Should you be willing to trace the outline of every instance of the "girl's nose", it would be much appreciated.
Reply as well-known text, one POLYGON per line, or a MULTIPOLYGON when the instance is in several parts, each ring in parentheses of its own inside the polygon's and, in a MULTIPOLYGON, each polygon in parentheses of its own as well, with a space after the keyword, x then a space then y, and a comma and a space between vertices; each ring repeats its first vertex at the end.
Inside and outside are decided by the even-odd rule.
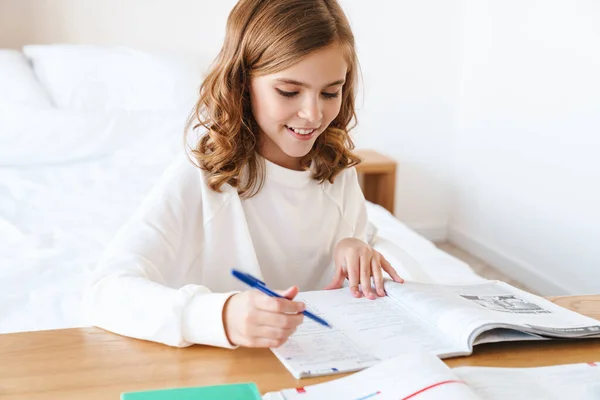
POLYGON ((303 108, 299 111, 298 116, 303 119, 311 123, 320 122, 323 117, 323 113, 322 113, 320 101, 317 99, 307 99, 303 104, 303 108))

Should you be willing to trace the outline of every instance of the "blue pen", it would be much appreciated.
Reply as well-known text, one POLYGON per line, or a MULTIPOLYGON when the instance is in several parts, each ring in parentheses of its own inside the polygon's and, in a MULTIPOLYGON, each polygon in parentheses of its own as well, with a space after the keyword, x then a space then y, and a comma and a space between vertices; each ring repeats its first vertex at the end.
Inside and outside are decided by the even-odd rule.
MULTIPOLYGON (((285 298, 278 294, 267 287, 265 283, 256 278, 249 274, 232 268, 232 275, 236 278, 250 286, 257 289, 266 294, 272 297, 285 298)), ((331 327, 326 321, 319 317, 309 311, 306 310, 301 313, 310 318, 318 323, 327 327, 331 327)))

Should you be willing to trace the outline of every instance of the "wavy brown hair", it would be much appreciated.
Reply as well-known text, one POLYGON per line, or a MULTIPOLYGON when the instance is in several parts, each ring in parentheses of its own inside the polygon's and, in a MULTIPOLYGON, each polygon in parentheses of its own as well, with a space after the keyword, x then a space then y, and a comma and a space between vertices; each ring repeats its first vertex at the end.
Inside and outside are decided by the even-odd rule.
POLYGON ((258 143, 258 127, 251 110, 249 87, 251 77, 278 72, 292 66, 316 50, 335 44, 341 45, 344 50, 348 67, 342 91, 341 107, 338 115, 317 139, 310 152, 301 159, 301 166, 306 170, 312 167, 314 180, 333 182, 335 177, 344 169, 358 164, 361 160, 351 152, 355 148, 348 132, 356 125, 356 116, 354 107, 357 72, 357 62, 354 39, 348 20, 336 0, 240 0, 232 10, 227 21, 226 34, 223 46, 201 86, 199 98, 186 126, 186 132, 204 127, 205 131, 190 152, 199 167, 208 172, 208 186, 218 192, 225 183, 237 188, 241 196, 250 197, 259 192, 264 180, 264 168, 257 156, 258 143))

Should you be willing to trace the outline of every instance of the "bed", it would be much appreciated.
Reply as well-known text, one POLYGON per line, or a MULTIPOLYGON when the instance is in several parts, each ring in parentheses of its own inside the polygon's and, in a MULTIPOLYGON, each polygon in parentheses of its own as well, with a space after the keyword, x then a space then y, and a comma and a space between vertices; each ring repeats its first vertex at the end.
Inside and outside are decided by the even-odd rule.
MULTIPOLYGON (((181 134, 196 84, 185 68, 171 60, 129 49, 86 46, 53 45, 49 46, 25 46, 22 51, 0 50, 0 333, 86 326, 86 321, 79 304, 86 275, 118 228, 130 215, 182 147, 181 134)), ((463 262, 437 249, 434 244, 407 227, 382 206, 369 202, 367 206, 373 235, 372 244, 385 255, 405 278, 426 281, 461 282, 481 279, 463 262)))

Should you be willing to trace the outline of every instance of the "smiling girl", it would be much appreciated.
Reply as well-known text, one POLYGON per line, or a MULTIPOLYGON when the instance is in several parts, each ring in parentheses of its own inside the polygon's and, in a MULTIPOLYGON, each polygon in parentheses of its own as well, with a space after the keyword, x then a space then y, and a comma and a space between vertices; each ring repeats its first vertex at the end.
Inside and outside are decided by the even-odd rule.
POLYGON ((196 145, 175 161, 130 220, 121 228, 93 273, 85 302, 93 325, 124 335, 179 346, 201 344, 225 347, 277 347, 284 343, 303 320, 304 303, 293 300, 299 290, 338 289, 347 278, 351 294, 372 299, 383 295, 383 270, 398 282, 403 281, 382 255, 365 243, 367 220, 365 203, 354 167, 358 162, 349 133, 354 117, 354 94, 357 66, 353 35, 343 11, 335 0, 241 0, 229 15, 224 44, 200 90, 200 96, 186 131, 200 132, 196 145), (288 288, 280 292, 285 298, 274 298, 247 288, 229 274, 234 267, 258 277, 271 287, 288 288))

